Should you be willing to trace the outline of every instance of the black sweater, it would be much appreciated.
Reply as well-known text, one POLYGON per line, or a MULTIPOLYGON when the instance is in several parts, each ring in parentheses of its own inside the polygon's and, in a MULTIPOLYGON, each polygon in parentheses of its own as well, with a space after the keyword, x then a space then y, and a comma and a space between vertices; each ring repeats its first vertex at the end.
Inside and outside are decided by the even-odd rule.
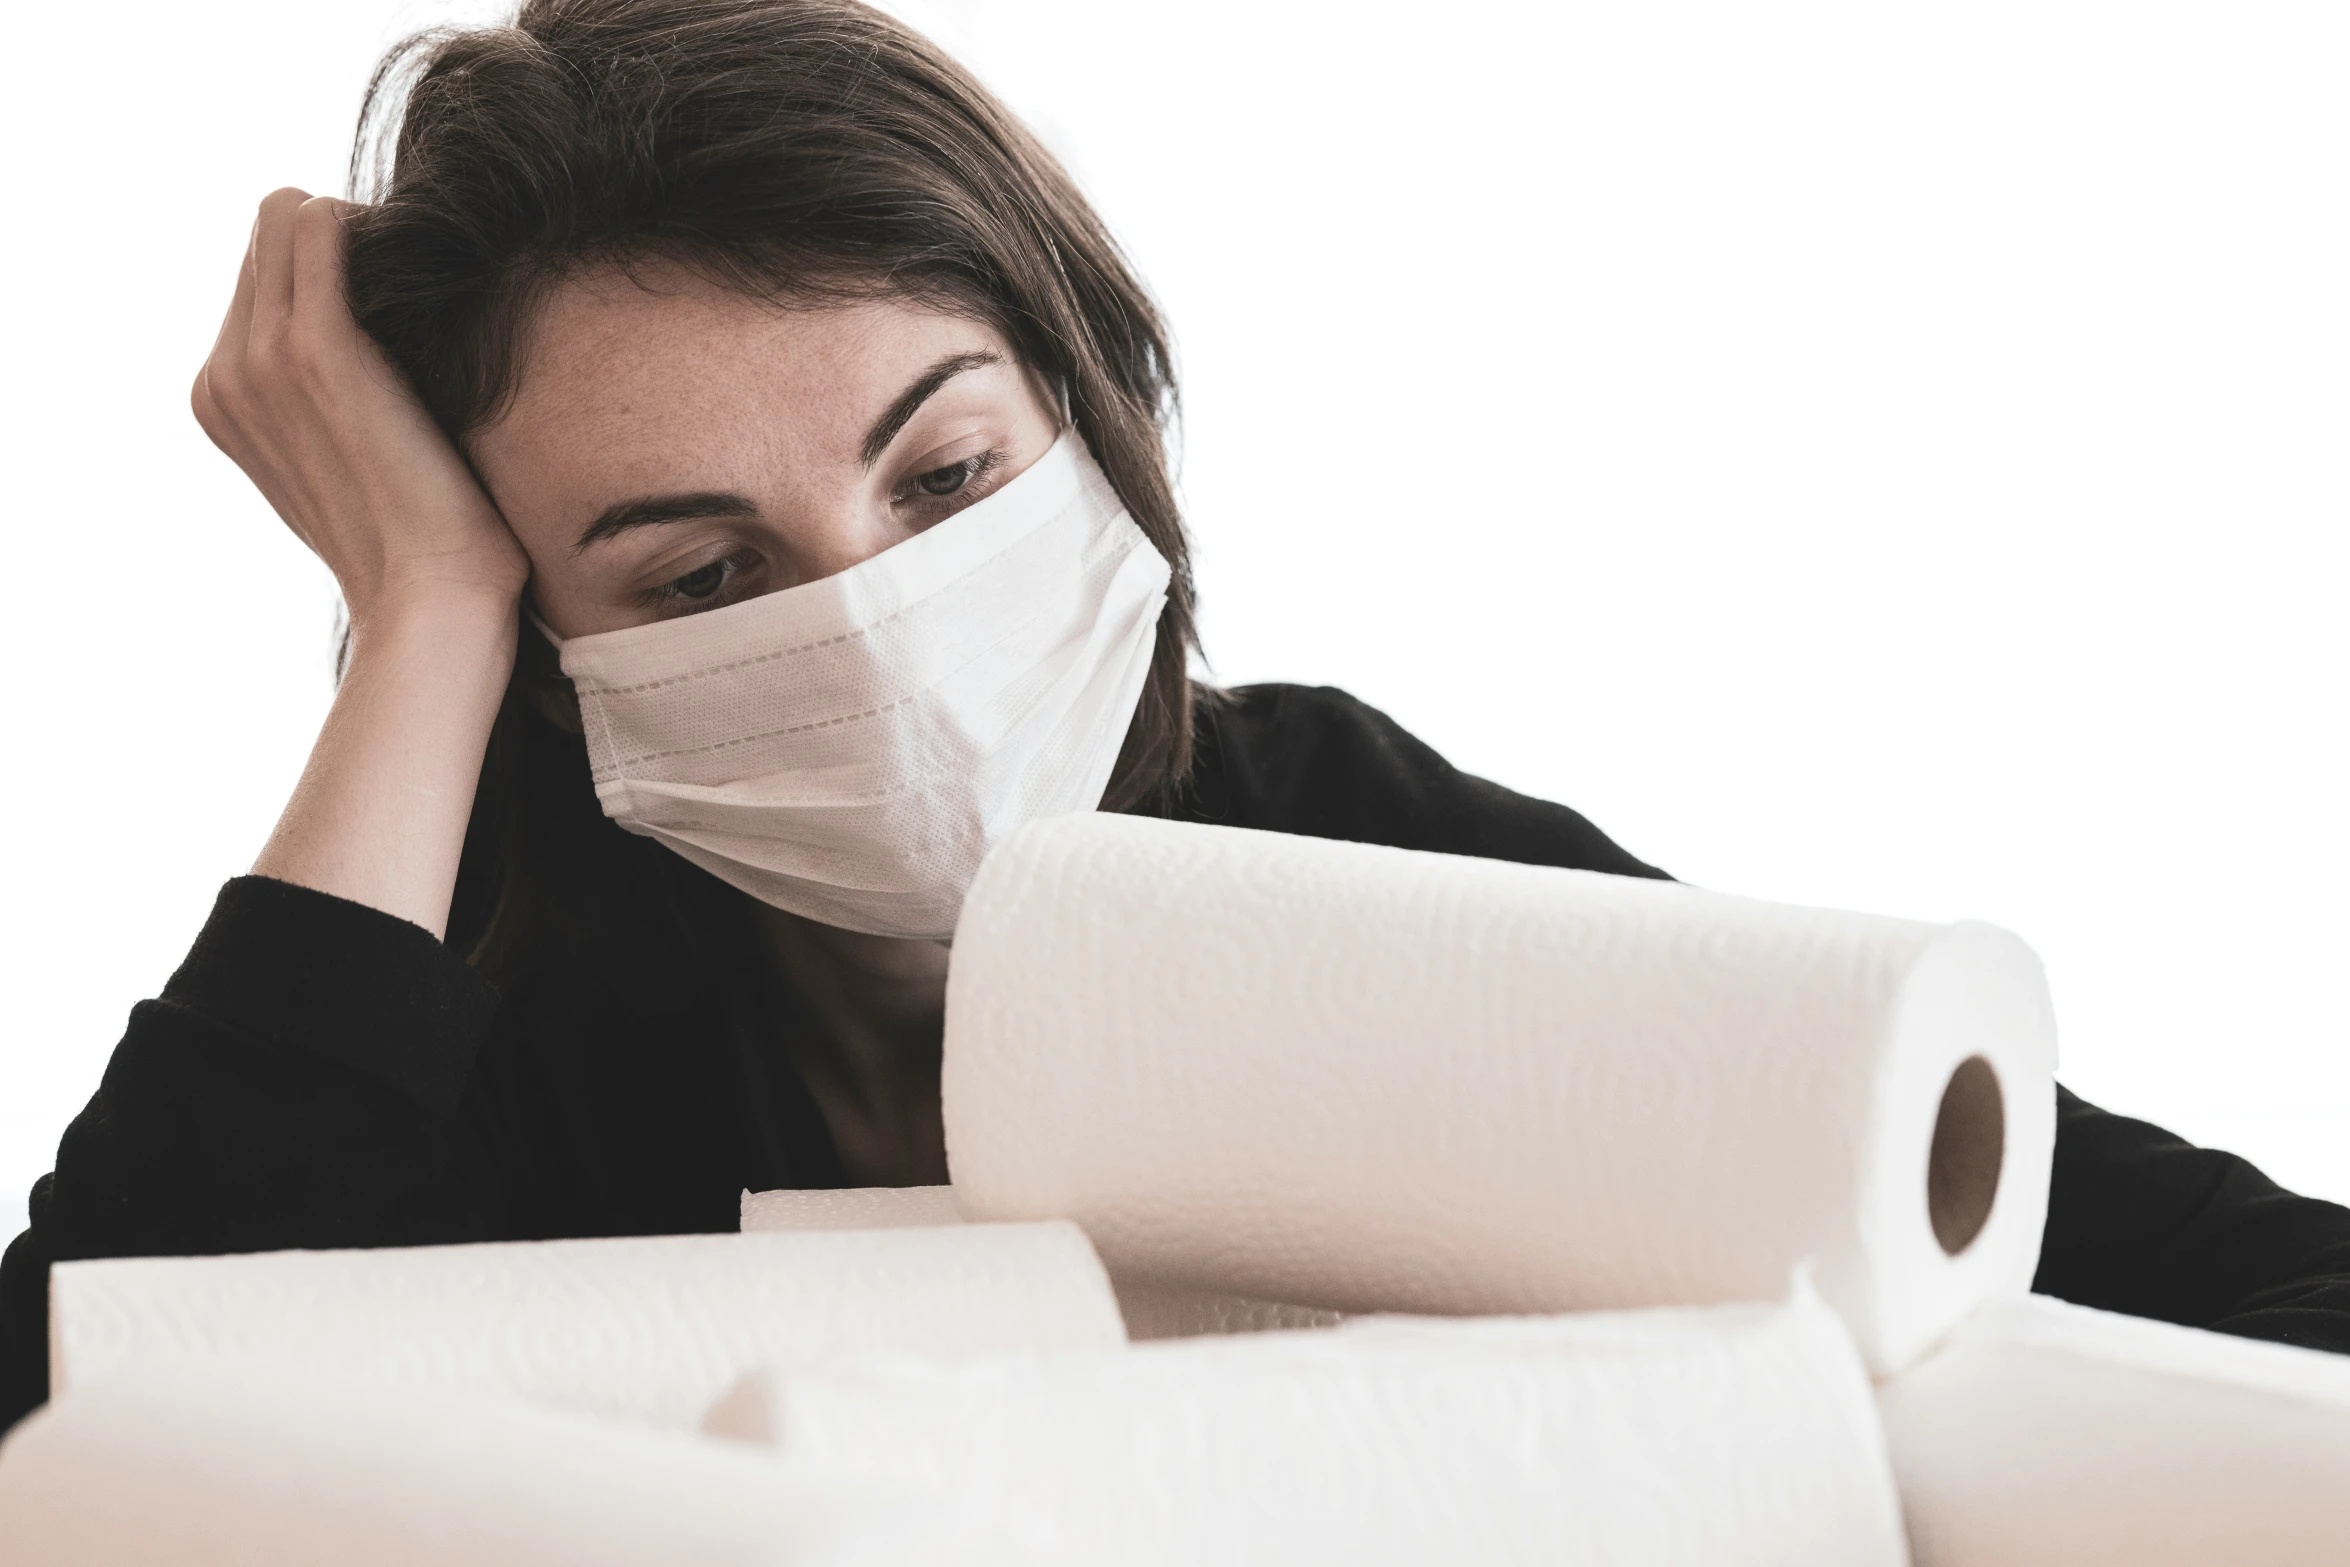
MULTIPOLYGON (((54 1172, 33 1187, 29 1228, 0 1263, 0 1431, 46 1397, 46 1269, 54 1259, 735 1229, 741 1190, 841 1184, 844 1176, 821 1115, 777 1041, 804 1023, 741 926, 736 947, 721 934, 671 957, 580 949, 493 987, 420 928, 378 911, 284 883, 251 877, 229 882, 185 962, 157 999, 139 1004, 92 1100, 63 1135, 54 1172)), ((2330 1350, 2350 1351, 2350 1210, 2283 1192, 2245 1162, 2059 1093, 2059 1131, 2039 1290, 2088 1305, 2330 1350)), ((1271 685, 1204 709, 1192 785, 1168 813, 1189 820, 1625 874, 1659 877, 1575 813, 1461 773, 1377 712, 1338 692, 1271 685)))

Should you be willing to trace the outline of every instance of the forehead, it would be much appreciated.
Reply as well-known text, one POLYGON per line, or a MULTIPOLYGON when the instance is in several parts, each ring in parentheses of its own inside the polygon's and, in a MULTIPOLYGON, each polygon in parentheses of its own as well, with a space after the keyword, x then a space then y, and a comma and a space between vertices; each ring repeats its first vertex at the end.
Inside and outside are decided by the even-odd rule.
POLYGON ((559 284, 534 314, 510 405, 475 437, 478 444, 508 450, 559 437, 563 446, 664 432, 673 437, 786 439, 829 447, 866 424, 910 380, 941 357, 979 345, 1003 349, 997 333, 984 323, 898 298, 809 306, 782 305, 745 296, 677 267, 628 274, 612 269, 588 273, 559 284))

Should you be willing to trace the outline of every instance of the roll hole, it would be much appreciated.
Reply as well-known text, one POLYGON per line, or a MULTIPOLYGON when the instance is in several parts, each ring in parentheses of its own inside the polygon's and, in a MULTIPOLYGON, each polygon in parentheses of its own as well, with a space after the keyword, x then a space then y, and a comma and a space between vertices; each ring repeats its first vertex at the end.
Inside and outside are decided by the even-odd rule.
POLYGON ((1942 1097, 1931 1141, 1927 1195, 1930 1219, 1936 1239, 1947 1254, 1956 1257, 1972 1244, 1990 1215, 1998 1189, 2004 1150, 2004 1111, 2002 1091, 1994 1068, 1979 1054, 1962 1061, 1953 1072, 1942 1097))

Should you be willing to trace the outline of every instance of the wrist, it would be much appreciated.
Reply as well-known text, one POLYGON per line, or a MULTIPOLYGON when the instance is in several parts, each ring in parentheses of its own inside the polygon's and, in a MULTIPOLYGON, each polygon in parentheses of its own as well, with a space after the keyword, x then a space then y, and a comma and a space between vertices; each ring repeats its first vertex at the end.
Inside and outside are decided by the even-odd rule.
POLYGON ((473 642, 492 632, 511 638, 519 615, 520 590, 499 584, 419 582, 376 591, 362 602, 345 597, 354 650, 362 643, 406 640, 411 633, 473 642))
POLYGON ((377 596, 363 608, 352 606, 344 679, 346 684, 355 672, 390 666, 439 666, 442 680, 455 669, 473 669, 501 691, 511 671, 518 628, 519 595, 439 584, 431 589, 377 596))

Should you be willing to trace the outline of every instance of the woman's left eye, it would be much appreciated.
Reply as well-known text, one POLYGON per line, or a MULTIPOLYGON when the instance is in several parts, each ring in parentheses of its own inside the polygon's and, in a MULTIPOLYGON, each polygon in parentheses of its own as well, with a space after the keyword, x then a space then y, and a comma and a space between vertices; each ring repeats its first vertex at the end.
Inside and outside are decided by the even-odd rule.
POLYGON ((673 592, 682 598, 699 601, 708 599, 723 587, 730 573, 729 563, 721 559, 677 579, 670 585, 673 592))
POLYGON ((918 488, 926 494, 935 497, 949 496, 962 489, 975 475, 982 463, 982 458, 972 458, 955 464, 928 471, 918 476, 915 482, 918 488))
POLYGON ((992 487, 992 478, 1005 462, 1007 455, 1000 449, 989 449, 952 464, 923 471, 904 483, 894 496, 899 503, 920 503, 926 500, 957 499, 957 509, 973 502, 992 487))

